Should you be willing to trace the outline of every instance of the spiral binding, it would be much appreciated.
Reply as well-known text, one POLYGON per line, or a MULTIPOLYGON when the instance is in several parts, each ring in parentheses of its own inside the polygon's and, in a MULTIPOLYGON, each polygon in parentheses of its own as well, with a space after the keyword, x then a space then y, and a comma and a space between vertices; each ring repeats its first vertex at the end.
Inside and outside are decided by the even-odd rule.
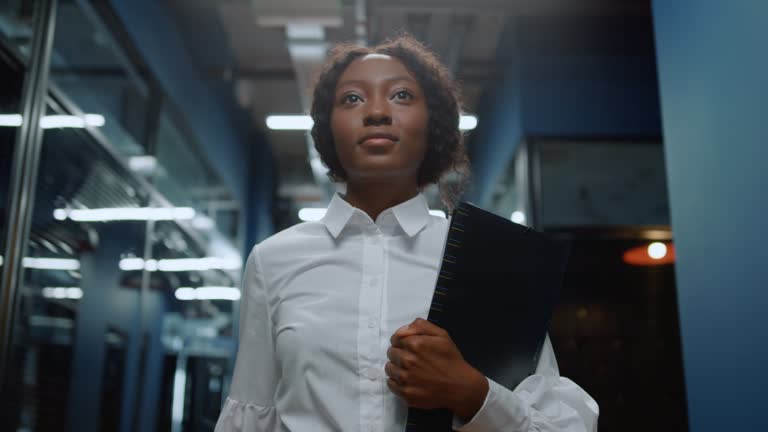
MULTIPOLYGON (((450 225, 440 270, 428 315, 427 320, 438 326, 443 321, 449 305, 450 293, 454 286, 454 278, 458 264, 456 257, 464 242, 466 232, 464 221, 471 211, 471 207, 462 202, 454 209, 450 225)), ((408 417, 405 432, 423 432, 441 430, 435 428, 436 424, 446 424, 445 432, 450 432, 452 428, 452 413, 446 409, 426 410, 409 408, 408 417)))

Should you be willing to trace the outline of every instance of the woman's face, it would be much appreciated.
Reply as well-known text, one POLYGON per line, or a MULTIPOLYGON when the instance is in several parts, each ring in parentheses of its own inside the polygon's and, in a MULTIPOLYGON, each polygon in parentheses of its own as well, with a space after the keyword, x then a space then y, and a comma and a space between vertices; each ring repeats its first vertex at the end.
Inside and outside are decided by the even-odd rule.
POLYGON ((334 103, 331 118, 331 130, 339 160, 346 172, 349 181, 383 179, 395 177, 412 177, 415 184, 418 178, 418 171, 427 151, 427 136, 428 112, 424 93, 416 79, 398 59, 383 54, 370 54, 352 62, 342 74, 336 87, 334 103))

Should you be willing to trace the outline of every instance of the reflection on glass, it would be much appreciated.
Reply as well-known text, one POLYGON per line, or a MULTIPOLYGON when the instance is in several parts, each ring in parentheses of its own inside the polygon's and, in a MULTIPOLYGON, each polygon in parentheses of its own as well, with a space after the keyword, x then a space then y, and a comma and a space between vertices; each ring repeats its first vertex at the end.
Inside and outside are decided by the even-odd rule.
POLYGON ((4 40, 16 49, 15 50, 25 58, 29 57, 33 32, 34 8, 35 1, 31 0, 3 0, 0 4, 0 38, 4 40))
POLYGON ((159 191, 176 206, 194 206, 198 211, 198 215, 193 221, 193 226, 204 232, 209 232, 215 227, 231 241, 237 240, 239 206, 227 189, 209 167, 194 140, 167 105, 160 112, 155 136, 156 150, 154 181, 159 191))
MULTIPOLYGON (((6 207, 8 203, 10 182, 11 166, 13 158, 17 131, 19 127, 11 126, 4 126, 0 123, 0 252, 6 244, 3 237, 5 232, 8 209, 6 207)), ((0 46, 0 82, 4 83, 0 87, 0 114, 7 113, 18 113, 20 109, 21 94, 24 78, 24 73, 20 66, 9 56, 5 56, 0 46)))
MULTIPOLYGON (((239 297, 238 283, 244 260, 233 245, 239 234, 239 204, 210 168, 191 133, 150 75, 123 51, 92 5, 108 8, 105 3, 88 1, 58 2, 47 111, 40 123, 43 136, 31 228, 21 276, 19 308, 12 324, 11 360, 3 374, 10 378, 0 406, 1 428, 15 431, 104 430, 134 431, 169 430, 172 423, 186 430, 210 430, 218 414, 234 344, 232 319, 239 297)), ((31 34, 31 1, 0 2, 0 168, 0 206, 6 205, 15 137, 23 121, 19 105, 24 71, 5 56, 9 40, 22 48, 31 34)), ((0 207, 0 228, 5 228, 7 208, 0 207)))
POLYGON ((60 2, 58 6, 53 50, 50 73, 50 81, 66 94, 85 113, 101 117, 102 123, 99 128, 118 152, 124 155, 141 155, 146 153, 147 113, 149 106, 147 83, 137 72, 89 2, 60 2))
MULTIPOLYGON (((128 383, 137 380, 138 350, 130 350, 140 339, 139 311, 141 275, 120 270, 119 261, 125 254, 143 254, 146 221, 81 222, 69 219, 60 220, 54 217, 54 209, 61 207, 141 207, 148 201, 137 183, 109 157, 83 129, 53 128, 44 132, 32 223, 22 280, 19 310, 14 323, 8 392, 4 396, 4 416, 10 423, 11 430, 118 430, 122 422, 129 421, 132 414, 123 410, 128 383)), ((49 109, 48 115, 60 114, 49 109)))
POLYGON ((166 356, 163 362, 162 380, 165 388, 172 389, 164 394, 155 403, 163 408, 158 417, 158 430, 204 430, 209 430, 215 423, 225 389, 223 380, 231 353, 234 324, 232 318, 235 303, 241 296, 237 287, 242 259, 206 256, 206 251, 199 248, 194 240, 175 223, 167 221, 157 223, 153 234, 152 257, 157 264, 156 271, 151 272, 153 285, 162 286, 165 293, 164 303, 166 307, 161 328, 162 340, 166 356))

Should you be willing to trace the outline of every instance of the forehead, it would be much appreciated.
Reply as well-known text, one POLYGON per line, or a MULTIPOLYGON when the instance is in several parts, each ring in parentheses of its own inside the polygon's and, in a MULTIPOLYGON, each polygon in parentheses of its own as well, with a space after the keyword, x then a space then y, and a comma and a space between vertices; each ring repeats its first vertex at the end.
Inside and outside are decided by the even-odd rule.
POLYGON ((349 64, 340 77, 337 86, 343 85, 347 82, 352 81, 372 84, 400 77, 406 77, 416 81, 416 77, 411 73, 399 59, 388 55, 373 53, 364 56, 354 60, 349 64))

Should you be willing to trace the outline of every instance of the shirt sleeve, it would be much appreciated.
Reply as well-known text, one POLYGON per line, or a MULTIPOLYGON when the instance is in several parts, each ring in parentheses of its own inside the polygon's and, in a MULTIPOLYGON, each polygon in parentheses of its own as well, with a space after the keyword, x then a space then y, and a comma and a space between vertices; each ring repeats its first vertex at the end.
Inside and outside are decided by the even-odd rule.
POLYGON ((224 404, 215 428, 215 432, 270 432, 278 430, 279 420, 274 404, 274 394, 277 381, 277 369, 275 361, 271 322, 266 297, 264 279, 257 245, 252 251, 247 260, 241 285, 241 297, 239 331, 239 346, 229 395, 224 404))
POLYGON ((489 379, 489 390, 483 405, 472 419, 465 423, 454 416, 453 429, 462 432, 488 432, 492 431, 511 432, 596 432, 599 413, 599 407, 592 397, 570 379, 560 376, 552 345, 547 334, 535 373, 524 380, 512 391, 489 379))

